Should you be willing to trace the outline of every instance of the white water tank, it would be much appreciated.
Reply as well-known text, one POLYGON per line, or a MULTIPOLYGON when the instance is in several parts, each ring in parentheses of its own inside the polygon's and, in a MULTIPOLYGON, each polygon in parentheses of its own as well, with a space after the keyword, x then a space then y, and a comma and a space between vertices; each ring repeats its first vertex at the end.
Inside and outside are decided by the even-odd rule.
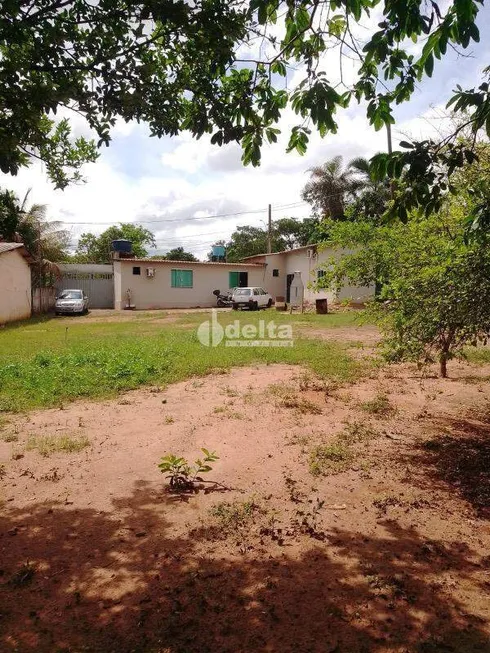
POLYGON ((291 283, 290 290, 290 303, 292 307, 302 307, 304 298, 304 286, 301 275, 301 271, 295 271, 293 279, 291 283))

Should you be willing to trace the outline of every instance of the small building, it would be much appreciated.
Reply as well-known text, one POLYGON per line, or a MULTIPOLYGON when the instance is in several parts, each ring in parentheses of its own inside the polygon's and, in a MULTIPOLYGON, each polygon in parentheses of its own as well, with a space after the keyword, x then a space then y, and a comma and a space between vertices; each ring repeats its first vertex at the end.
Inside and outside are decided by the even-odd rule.
POLYGON ((32 297, 31 290, 31 273, 29 264, 32 259, 22 243, 0 242, 0 324, 26 319, 31 316, 32 297))
POLYGON ((226 292, 229 288, 251 286, 266 286, 266 265, 262 262, 231 263, 213 262, 195 262, 129 258, 114 258, 114 294, 115 308, 121 310, 129 306, 139 309, 200 308, 216 306, 216 297, 212 292, 217 289, 226 292))
POLYGON ((316 291, 310 286, 323 276, 324 272, 321 266, 334 256, 341 256, 342 254, 330 248, 322 249, 317 245, 309 245, 290 250, 274 253, 257 255, 244 258, 243 263, 259 263, 265 266, 264 280, 262 284, 267 291, 276 298, 283 297, 288 304, 291 300, 290 291, 295 272, 300 272, 304 287, 304 301, 311 303, 318 299, 327 299, 328 303, 350 299, 353 304, 361 304, 373 296, 375 287, 344 286, 339 293, 327 289, 316 291))

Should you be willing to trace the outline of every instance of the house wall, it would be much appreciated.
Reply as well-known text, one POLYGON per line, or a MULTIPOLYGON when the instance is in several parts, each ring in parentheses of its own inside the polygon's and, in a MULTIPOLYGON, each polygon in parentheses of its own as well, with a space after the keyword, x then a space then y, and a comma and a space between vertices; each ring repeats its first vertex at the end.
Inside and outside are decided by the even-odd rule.
POLYGON ((304 296, 305 301, 310 302, 325 298, 330 302, 349 298, 356 303, 361 303, 373 296, 374 287, 364 287, 344 286, 338 294, 330 290, 322 290, 316 291, 309 286, 317 280, 318 268, 333 256, 342 256, 342 252, 335 252, 331 248, 323 250, 316 249, 316 255, 310 258, 307 254, 307 249, 302 248, 285 253, 277 254, 270 254, 254 257, 252 262, 263 262, 266 266, 264 284, 264 288, 275 297, 287 295, 287 275, 293 274, 297 271, 301 272, 301 276, 305 287, 304 296), (273 277, 273 269, 279 269, 279 277, 273 277))
POLYGON ((212 265, 200 264, 167 263, 156 261, 136 261, 127 259, 123 261, 114 261, 115 309, 123 309, 126 304, 126 293, 129 288, 131 292, 131 303, 135 305, 135 309, 145 309, 208 307, 216 306, 216 297, 212 294, 215 289, 226 291, 229 287, 229 272, 238 271, 248 271, 248 284, 252 286, 264 286, 265 267, 252 265, 242 266, 233 266, 233 264, 218 264, 212 265), (193 270, 193 288, 171 288, 171 269, 193 270), (146 273, 146 268, 155 268, 155 274, 154 278, 147 278, 146 273), (140 276, 132 274, 134 265, 140 267, 141 272, 140 276))
POLYGON ((5 252, 0 255, 0 324, 18 320, 26 319, 31 316, 31 276, 30 269, 28 264, 20 252, 13 250, 14 251, 5 252))

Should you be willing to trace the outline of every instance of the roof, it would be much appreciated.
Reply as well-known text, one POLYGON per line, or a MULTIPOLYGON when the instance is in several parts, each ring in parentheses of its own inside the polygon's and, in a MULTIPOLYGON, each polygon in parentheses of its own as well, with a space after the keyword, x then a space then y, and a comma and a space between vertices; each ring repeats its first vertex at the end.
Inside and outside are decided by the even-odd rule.
POLYGON ((22 243, 0 242, 0 254, 24 247, 23 243, 22 243))
POLYGON ((19 252, 26 260, 31 262, 34 260, 25 247, 23 243, 4 242, 0 242, 0 255, 12 251, 19 250, 19 252))
POLYGON ((159 264, 176 265, 200 265, 209 266, 232 267, 262 267, 265 265, 261 263, 235 263, 200 261, 184 261, 160 259, 138 258, 125 258, 123 259, 114 259, 114 262, 131 263, 159 264))
POLYGON ((241 260, 245 261, 249 259, 253 259, 259 257, 269 256, 283 254, 289 254, 304 250, 315 248, 319 245, 316 244, 311 244, 299 247, 287 250, 276 252, 264 253, 258 254, 251 256, 245 257, 241 260))

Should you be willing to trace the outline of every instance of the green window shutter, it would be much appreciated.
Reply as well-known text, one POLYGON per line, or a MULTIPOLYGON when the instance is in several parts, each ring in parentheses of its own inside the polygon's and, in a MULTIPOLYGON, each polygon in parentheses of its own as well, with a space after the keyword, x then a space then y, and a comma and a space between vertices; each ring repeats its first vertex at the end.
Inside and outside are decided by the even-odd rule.
POLYGON ((229 288, 239 287, 239 277, 240 273, 238 272, 229 272, 229 288))
POLYGON ((187 270, 171 269, 171 287, 176 288, 193 288, 193 270, 187 270))
POLYGON ((182 270, 181 273, 181 278, 182 280, 181 287, 190 288, 194 287, 193 286, 193 271, 191 270, 182 270))

